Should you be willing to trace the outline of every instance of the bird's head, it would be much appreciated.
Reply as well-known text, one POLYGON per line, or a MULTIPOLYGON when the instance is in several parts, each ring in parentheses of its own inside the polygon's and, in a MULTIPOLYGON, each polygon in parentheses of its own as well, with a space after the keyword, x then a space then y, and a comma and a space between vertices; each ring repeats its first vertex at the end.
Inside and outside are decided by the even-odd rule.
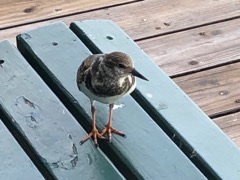
POLYGON ((127 76, 131 74, 132 75, 148 81, 148 79, 146 78, 135 69, 131 57, 124 53, 120 52, 113 52, 111 53, 106 55, 105 59, 104 57, 104 62, 107 67, 114 70, 114 71, 123 76, 127 76))

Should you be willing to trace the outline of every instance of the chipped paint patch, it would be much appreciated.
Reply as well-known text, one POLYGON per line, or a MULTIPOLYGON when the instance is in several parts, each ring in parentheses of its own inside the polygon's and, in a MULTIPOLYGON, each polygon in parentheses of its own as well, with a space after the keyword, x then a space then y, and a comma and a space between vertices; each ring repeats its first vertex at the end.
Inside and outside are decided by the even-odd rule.
POLYGON ((41 115, 41 107, 31 101, 23 96, 16 98, 16 101, 12 106, 13 111, 24 117, 26 121, 27 126, 34 129, 40 126, 41 122, 43 122, 43 118, 41 115))
POLYGON ((78 160, 78 156, 76 155, 72 155, 74 156, 69 157, 69 159, 60 160, 56 162, 51 163, 52 168, 60 168, 66 170, 70 170, 76 167, 78 160))
POLYGON ((93 162, 93 157, 92 159, 91 154, 87 153, 88 164, 91 165, 93 162))
POLYGON ((55 162, 51 163, 52 168, 60 168, 65 170, 69 170, 74 169, 77 165, 79 159, 78 158, 78 153, 77 148, 75 144, 76 143, 72 143, 72 148, 71 153, 67 155, 66 153, 64 156, 65 157, 59 158, 61 159, 55 162), (66 155, 68 156, 65 156, 66 155))
POLYGON ((167 109, 169 107, 165 104, 159 104, 157 109, 160 110, 167 109))

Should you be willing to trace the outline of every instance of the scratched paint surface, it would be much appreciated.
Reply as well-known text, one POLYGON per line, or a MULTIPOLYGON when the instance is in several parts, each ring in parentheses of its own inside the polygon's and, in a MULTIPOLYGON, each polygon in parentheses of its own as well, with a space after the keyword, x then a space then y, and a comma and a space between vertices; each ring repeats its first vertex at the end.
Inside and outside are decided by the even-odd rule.
POLYGON ((39 159, 46 163, 47 165, 58 179, 79 179, 79 175, 84 179, 103 179, 107 178, 112 179, 122 179, 122 177, 107 159, 101 150, 96 150, 95 146, 89 140, 84 147, 79 145, 80 138, 85 136, 85 132, 68 111, 44 83, 41 79, 33 70, 29 65, 9 42, 5 41, 0 43, 0 59, 4 60, 0 68, 0 97, 2 103, 13 118, 12 120, 18 128, 26 137, 39 154, 39 159))

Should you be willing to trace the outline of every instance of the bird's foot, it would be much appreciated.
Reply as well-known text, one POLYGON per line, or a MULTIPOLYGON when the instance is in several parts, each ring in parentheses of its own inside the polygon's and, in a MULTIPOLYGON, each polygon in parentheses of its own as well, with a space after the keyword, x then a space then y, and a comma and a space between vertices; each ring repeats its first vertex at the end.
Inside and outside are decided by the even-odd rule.
POLYGON ((123 133, 115 129, 108 125, 106 125, 106 126, 102 131, 100 134, 103 136, 103 135, 107 133, 109 142, 111 142, 112 138, 112 133, 119 135, 123 137, 125 137, 127 136, 123 133))
POLYGON ((96 147, 98 147, 98 143, 97 138, 101 139, 105 139, 105 137, 100 133, 99 133, 97 129, 93 129, 92 132, 91 132, 84 138, 80 141, 81 146, 84 142, 85 142, 92 137, 93 137, 93 140, 96 147))

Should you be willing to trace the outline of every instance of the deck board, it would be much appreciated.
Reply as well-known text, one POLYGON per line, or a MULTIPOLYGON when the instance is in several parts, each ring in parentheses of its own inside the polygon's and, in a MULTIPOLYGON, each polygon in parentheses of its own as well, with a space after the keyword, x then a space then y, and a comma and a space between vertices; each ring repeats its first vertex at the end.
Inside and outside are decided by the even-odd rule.
POLYGON ((239 44, 240 28, 239 30, 240 19, 235 19, 237 20, 228 21, 198 28, 181 32, 149 39, 137 42, 138 44, 149 56, 153 58, 156 63, 170 76, 178 76, 184 74, 206 69, 207 68, 217 66, 239 60, 240 58, 240 42, 239 44))
POLYGON ((214 116, 232 111, 240 110, 240 103, 237 103, 237 101, 240 97, 239 91, 240 89, 240 77, 239 79, 240 71, 240 63, 232 64, 212 69, 192 74, 176 78, 174 80, 190 97, 193 101, 197 103, 206 114, 210 116, 214 116))
POLYGON ((240 148, 240 112, 236 113, 235 113, 224 116, 217 118, 214 119, 214 122, 230 137, 240 148))
POLYGON ((179 1, 171 0, 166 1, 152 0, 147 0, 140 3, 131 4, 127 6, 110 8, 107 10, 97 11, 94 13, 88 13, 80 15, 75 17, 75 20, 98 19, 100 18, 105 19, 109 19, 115 22, 128 34, 135 40, 158 35, 162 35, 168 33, 181 30, 199 26, 210 23, 237 16, 240 16, 240 2, 237 0, 232 0, 210 1, 202 0, 198 1, 194 0, 183 0, 179 1), (123 11, 127 13, 122 14, 123 11))
POLYGON ((37 21, 41 21, 47 19, 59 17, 63 16, 92 10, 111 6, 121 4, 128 2, 134 2, 134 0, 103 0, 99 1, 93 0, 84 1, 74 0, 50 0, 52 1, 46 0, 19 0, 17 1, 11 0, 0 1, 0 29, 23 24, 36 22, 37 21))
POLYGON ((74 21, 78 20, 79 21, 89 19, 107 19, 111 20, 115 22, 135 40, 144 38, 152 36, 160 35, 172 32, 190 28, 195 27, 230 18, 240 16, 240 2, 237 0, 226 0, 214 1, 198 0, 200 1, 192 0, 183 0, 179 1, 173 0, 164 1, 154 0, 148 0, 135 3, 133 3, 126 6, 119 6, 103 10, 96 11, 73 16, 68 20, 68 18, 62 20, 68 24, 69 20, 74 21))
POLYGON ((51 23, 49 22, 64 21, 68 26, 73 21, 91 19, 109 19, 115 22, 135 40, 150 37, 190 28, 199 26, 213 22, 221 21, 225 19, 231 19, 229 18, 240 16, 240 2, 236 0, 207 1, 203 0, 199 1, 193 0, 189 1, 185 0, 178 1, 172 0, 166 1, 152 0, 148 0, 115 7, 102 9, 91 12, 83 13, 66 17, 58 18, 57 17, 52 20, 45 21, 38 23, 32 23, 29 25, 22 26, 0 32, 0 39, 9 38, 14 41, 13 37, 27 29, 29 30, 51 23))

